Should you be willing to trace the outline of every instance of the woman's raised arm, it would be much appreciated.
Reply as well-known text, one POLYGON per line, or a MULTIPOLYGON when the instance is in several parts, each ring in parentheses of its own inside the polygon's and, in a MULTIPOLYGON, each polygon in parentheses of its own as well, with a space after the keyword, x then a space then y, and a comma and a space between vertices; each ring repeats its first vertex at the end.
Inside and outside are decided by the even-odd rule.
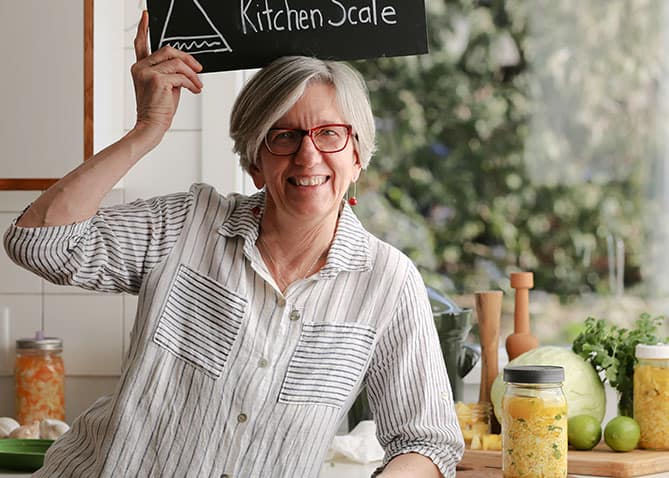
POLYGON ((137 117, 135 126, 120 140, 104 149, 73 170, 43 193, 25 212, 16 224, 21 227, 35 227, 63 225, 81 221, 94 215, 104 197, 113 187, 141 158, 158 145, 169 128, 178 107, 181 88, 185 88, 196 94, 201 92, 202 84, 197 74, 203 67, 190 55, 170 47, 164 47, 149 55, 148 42, 148 13, 143 11, 134 43, 137 62, 131 67, 137 106, 137 117))

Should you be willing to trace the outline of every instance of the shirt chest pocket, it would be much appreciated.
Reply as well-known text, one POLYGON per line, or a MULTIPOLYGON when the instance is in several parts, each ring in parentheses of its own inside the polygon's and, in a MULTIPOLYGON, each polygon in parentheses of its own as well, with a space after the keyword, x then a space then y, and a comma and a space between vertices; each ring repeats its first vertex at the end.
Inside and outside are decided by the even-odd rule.
POLYGON ((375 338, 374 328, 358 324, 304 323, 299 341, 291 360, 281 388, 279 402, 289 404, 319 404, 340 407, 352 393, 367 368, 375 338))
POLYGON ((173 354, 179 359, 199 369, 213 378, 219 378, 239 332, 246 309, 247 303, 246 299, 229 290, 213 279, 181 264, 179 268, 160 317, 153 339, 154 343, 173 354))

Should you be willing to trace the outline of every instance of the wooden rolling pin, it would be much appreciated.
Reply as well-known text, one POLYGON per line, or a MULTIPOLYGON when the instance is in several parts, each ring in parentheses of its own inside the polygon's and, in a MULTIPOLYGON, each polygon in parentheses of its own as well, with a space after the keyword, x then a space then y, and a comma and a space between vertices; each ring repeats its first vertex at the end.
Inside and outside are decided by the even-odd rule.
MULTIPOLYGON (((491 402, 490 392, 493 383, 498 374, 498 354, 501 313, 503 293, 499 291, 484 291, 475 293, 475 302, 481 349, 481 372, 479 398, 479 402, 491 402)), ((491 433, 500 433, 500 426, 491 410, 490 422, 491 426, 491 433)))
POLYGON ((508 336, 506 340, 506 349, 510 361, 523 353, 535 348, 539 345, 538 339, 531 334, 529 316, 529 291, 533 286, 533 272, 519 272, 511 274, 510 279, 511 287, 515 289, 514 328, 514 333, 508 336))

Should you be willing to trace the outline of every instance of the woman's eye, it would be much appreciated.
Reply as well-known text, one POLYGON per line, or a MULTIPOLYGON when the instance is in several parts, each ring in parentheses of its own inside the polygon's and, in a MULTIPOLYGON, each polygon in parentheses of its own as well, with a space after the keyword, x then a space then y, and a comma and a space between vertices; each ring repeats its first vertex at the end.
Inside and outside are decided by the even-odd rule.
POLYGON ((276 133, 274 137, 274 141, 287 141, 295 139, 296 135, 295 131, 291 131, 287 130, 289 131, 281 131, 276 133))

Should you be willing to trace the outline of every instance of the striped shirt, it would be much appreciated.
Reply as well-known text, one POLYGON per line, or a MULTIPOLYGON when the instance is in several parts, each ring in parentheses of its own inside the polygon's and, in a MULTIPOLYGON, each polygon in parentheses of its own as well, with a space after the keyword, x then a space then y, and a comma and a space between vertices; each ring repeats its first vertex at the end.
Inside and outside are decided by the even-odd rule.
POLYGON ((36 477, 317 477, 330 442, 362 386, 366 385, 380 443, 385 451, 384 464, 401 453, 416 452, 432 459, 444 476, 453 477, 464 448, 424 282, 408 257, 368 233, 345 204, 324 266, 312 276, 292 283, 282 295, 255 245, 264 206, 264 194, 220 196, 212 187, 196 183, 189 191, 102 209, 90 219, 71 225, 37 228, 9 227, 3 242, 12 260, 50 281, 105 292, 126 292, 140 296, 129 348, 115 392, 96 401, 49 450, 36 477))

